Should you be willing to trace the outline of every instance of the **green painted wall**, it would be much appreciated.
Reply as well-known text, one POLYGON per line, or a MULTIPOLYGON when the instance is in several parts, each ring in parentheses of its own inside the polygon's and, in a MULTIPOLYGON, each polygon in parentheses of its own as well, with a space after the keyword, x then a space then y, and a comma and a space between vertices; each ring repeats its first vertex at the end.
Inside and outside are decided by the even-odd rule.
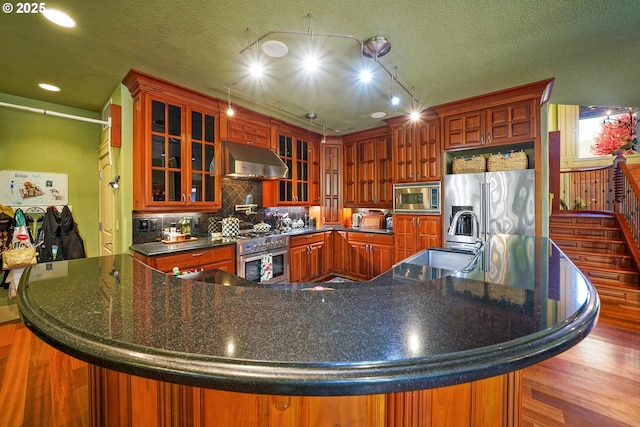
MULTIPOLYGON (((68 175, 69 193, 68 203, 72 208, 73 217, 78 225, 80 234, 84 240, 87 256, 98 256, 98 171, 97 148, 100 142, 100 125, 73 120, 0 106, 0 170, 16 170, 64 173, 68 175)), ((48 110, 96 119, 100 118, 99 113, 71 108, 6 94, 0 94, 0 102, 48 110)))

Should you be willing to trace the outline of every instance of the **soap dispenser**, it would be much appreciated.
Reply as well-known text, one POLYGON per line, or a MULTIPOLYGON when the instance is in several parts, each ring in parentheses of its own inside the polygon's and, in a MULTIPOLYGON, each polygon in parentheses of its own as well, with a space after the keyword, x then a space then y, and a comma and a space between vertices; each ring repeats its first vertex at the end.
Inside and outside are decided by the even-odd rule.
POLYGON ((180 222, 181 229, 181 233, 183 234, 185 239, 190 239, 191 237, 191 222, 189 218, 188 217, 184 217, 180 222))

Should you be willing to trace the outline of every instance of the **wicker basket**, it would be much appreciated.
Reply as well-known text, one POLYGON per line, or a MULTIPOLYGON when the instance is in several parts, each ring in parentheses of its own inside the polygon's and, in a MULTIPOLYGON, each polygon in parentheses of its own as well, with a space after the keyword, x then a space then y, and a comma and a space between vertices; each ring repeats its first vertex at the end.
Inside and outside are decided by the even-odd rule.
POLYGON ((471 157, 458 157, 454 158, 452 166, 452 170, 454 174, 465 173, 479 173, 486 172, 486 158, 482 155, 476 155, 471 157))
POLYGON ((500 153, 490 155, 487 161, 487 168, 489 172, 501 171, 520 170, 527 169, 528 163, 527 154, 523 151, 516 152, 512 151, 511 152, 502 154, 500 153))

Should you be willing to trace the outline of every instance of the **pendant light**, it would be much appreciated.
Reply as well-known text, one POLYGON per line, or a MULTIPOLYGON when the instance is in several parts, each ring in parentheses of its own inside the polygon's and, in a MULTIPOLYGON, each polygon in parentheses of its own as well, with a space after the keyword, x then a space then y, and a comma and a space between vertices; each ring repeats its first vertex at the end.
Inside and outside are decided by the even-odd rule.
POLYGON ((230 94, 231 88, 227 88, 228 92, 228 107, 226 112, 227 116, 231 117, 234 115, 234 111, 231 105, 230 96, 230 94))

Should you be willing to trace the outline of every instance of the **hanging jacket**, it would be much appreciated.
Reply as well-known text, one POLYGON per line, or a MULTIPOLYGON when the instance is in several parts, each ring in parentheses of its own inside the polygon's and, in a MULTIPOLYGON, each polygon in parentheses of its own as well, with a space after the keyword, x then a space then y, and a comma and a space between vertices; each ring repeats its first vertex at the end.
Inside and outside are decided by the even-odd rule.
POLYGON ((78 231, 77 225, 74 220, 70 210, 68 206, 64 206, 60 216, 60 226, 61 232, 60 237, 64 259, 68 259, 86 258, 85 254, 84 243, 78 231))
POLYGON ((47 208, 42 226, 39 231, 37 241, 42 243, 38 251, 39 253, 38 262, 48 262, 65 259, 63 254, 60 236, 60 219, 59 214, 56 208, 52 206, 47 208))
POLYGON ((0 253, 5 250, 9 248, 12 240, 12 227, 13 217, 8 215, 4 212, 0 212, 0 253))

